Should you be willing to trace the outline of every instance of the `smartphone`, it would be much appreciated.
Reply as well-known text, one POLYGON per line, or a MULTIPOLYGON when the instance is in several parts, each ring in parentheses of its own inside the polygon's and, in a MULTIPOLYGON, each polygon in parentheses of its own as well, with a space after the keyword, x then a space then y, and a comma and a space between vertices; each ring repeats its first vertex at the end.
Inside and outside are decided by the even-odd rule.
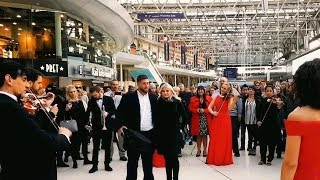
POLYGON ((115 95, 122 95, 122 92, 115 92, 115 95))

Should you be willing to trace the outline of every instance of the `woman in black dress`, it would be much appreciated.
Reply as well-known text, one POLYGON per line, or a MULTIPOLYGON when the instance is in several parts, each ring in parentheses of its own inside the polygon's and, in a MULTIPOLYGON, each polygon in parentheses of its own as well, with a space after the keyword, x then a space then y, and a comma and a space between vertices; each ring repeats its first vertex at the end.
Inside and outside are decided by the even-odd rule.
POLYGON ((181 143, 185 143, 180 139, 181 128, 182 130, 186 121, 186 114, 182 104, 175 94, 173 89, 171 85, 166 83, 161 86, 160 92, 160 96, 157 103, 156 110, 156 118, 154 122, 155 134, 156 144, 159 154, 163 154, 166 162, 166 168, 167 180, 174 180, 178 180, 179 169, 178 152, 181 143))

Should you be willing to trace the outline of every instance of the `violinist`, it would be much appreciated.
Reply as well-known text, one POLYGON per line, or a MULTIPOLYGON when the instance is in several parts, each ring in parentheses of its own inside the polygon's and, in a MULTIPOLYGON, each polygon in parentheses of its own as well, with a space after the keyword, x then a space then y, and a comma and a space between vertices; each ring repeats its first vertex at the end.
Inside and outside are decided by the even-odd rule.
POLYGON ((280 126, 278 122, 277 118, 279 111, 283 104, 281 100, 278 98, 274 96, 274 93, 273 86, 269 85, 267 85, 265 89, 266 98, 262 99, 261 103, 260 104, 260 111, 257 124, 258 128, 260 147, 261 161, 257 164, 262 165, 267 164, 265 165, 270 166, 272 161, 274 158, 275 147, 277 143, 277 141, 280 137, 280 126), (269 153, 268 157, 266 157, 267 149, 269 149, 269 153))
MULTIPOLYGON (((40 106, 44 104, 44 101, 41 105, 40 103, 42 103, 38 101, 39 97, 35 97, 35 96, 39 96, 43 94, 38 94, 41 92, 42 86, 42 82, 43 74, 40 72, 34 69, 26 69, 27 82, 29 85, 29 91, 36 94, 31 94, 28 99, 28 102, 31 102, 33 106, 37 108, 36 112, 32 115, 37 116, 37 111, 38 113, 40 108, 41 109, 44 107, 40 106)), ((50 117, 44 116, 41 115, 36 118, 38 121, 39 126, 43 129, 47 131, 52 131, 52 127, 53 128, 51 124, 48 124, 49 120, 55 120, 55 118, 58 112, 58 108, 56 104, 52 106, 50 105, 46 111, 48 111, 50 117)), ((43 108, 42 112, 43 114, 45 110, 43 108)))
POLYGON ((65 128, 59 128, 57 133, 50 133, 42 129, 27 113, 23 107, 18 101, 18 97, 25 93, 29 87, 24 67, 13 60, 4 60, 0 62, 0 114, 4 117, 0 127, 0 141, 2 145, 0 149, 0 167, 1 165, 0 179, 21 179, 22 175, 24 179, 41 180, 57 180, 57 173, 55 161, 55 153, 57 149, 67 146, 69 137, 71 136, 71 132, 65 128), (14 130, 14 135, 12 134, 14 130))

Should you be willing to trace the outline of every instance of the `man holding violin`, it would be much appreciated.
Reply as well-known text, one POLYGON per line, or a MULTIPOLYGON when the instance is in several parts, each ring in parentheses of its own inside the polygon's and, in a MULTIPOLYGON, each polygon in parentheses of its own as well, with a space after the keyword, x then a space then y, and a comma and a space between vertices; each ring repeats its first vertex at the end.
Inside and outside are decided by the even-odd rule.
POLYGON ((65 128, 58 127, 57 133, 51 133, 41 128, 35 121, 25 110, 18 100, 27 90, 30 86, 27 80, 25 69, 21 64, 11 60, 4 60, 0 62, 0 112, 6 119, 3 118, 0 128, 0 140, 3 146, 0 149, 0 160, 1 166, 0 179, 20 179, 21 175, 26 179, 39 180, 57 180, 56 159, 56 149, 65 148, 69 145, 69 139, 72 133, 65 128), (16 134, 12 134, 13 130, 16 134))

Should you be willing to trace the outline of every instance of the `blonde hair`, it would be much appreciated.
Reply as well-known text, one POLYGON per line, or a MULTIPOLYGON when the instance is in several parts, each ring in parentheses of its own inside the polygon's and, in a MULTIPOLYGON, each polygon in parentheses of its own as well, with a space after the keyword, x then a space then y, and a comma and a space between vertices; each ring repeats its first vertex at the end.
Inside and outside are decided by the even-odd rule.
POLYGON ((69 94, 69 92, 72 90, 70 89, 74 89, 76 92, 76 94, 74 98, 75 99, 79 100, 78 93, 78 92, 74 85, 70 85, 66 86, 66 98, 69 102, 69 100, 73 100, 72 99, 69 94))
POLYGON ((161 93, 164 88, 166 88, 170 90, 172 94, 172 96, 170 98, 174 97, 175 99, 180 100, 180 99, 175 92, 173 88, 170 84, 166 83, 165 83, 161 85, 160 90, 160 94, 159 99, 161 97, 161 93))

